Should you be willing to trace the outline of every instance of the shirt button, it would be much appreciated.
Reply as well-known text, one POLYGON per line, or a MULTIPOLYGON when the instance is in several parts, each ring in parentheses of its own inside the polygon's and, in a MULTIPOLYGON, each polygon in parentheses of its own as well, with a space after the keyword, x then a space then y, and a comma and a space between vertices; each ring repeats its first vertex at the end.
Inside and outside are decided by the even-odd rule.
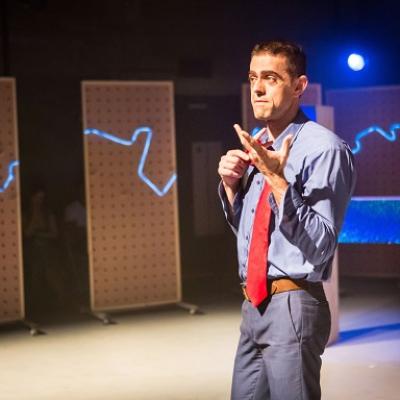
POLYGON ((259 185, 261 182, 262 181, 258 180, 255 182, 259 185))
POLYGON ((255 210, 254 209, 253 207, 251 210, 251 211, 253 214, 255 210))
POLYGON ((246 239, 248 242, 249 238, 249 235, 246 235, 246 239))

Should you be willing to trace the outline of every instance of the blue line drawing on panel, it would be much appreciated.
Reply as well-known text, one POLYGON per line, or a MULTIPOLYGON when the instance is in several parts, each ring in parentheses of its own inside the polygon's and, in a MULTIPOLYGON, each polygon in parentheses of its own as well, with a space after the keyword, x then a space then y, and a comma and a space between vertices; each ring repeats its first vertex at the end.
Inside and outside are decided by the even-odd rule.
POLYGON ((389 127, 389 131, 387 132, 378 125, 373 125, 367 128, 356 134, 355 139, 355 146, 352 150, 353 154, 356 154, 360 152, 362 148, 362 144, 361 142, 363 138, 373 133, 377 133, 382 136, 387 140, 393 143, 397 138, 396 130, 400 129, 400 123, 394 123, 389 127))
POLYGON ((136 141, 140 134, 142 133, 146 134, 146 139, 141 157, 138 166, 137 173, 140 179, 147 185, 160 197, 164 196, 169 190, 177 179, 176 173, 173 173, 163 188, 158 187, 145 175, 144 171, 144 167, 145 163, 150 147, 153 133, 151 127, 141 126, 134 130, 131 140, 122 139, 118 137, 97 129, 89 128, 85 129, 84 132, 85 135, 95 135, 111 141, 118 144, 125 146, 132 146, 136 141))
POLYGON ((19 161, 17 160, 10 162, 8 166, 8 175, 6 179, 2 185, 0 187, 0 193, 1 193, 5 192, 15 178, 15 176, 14 169, 19 165, 19 161))

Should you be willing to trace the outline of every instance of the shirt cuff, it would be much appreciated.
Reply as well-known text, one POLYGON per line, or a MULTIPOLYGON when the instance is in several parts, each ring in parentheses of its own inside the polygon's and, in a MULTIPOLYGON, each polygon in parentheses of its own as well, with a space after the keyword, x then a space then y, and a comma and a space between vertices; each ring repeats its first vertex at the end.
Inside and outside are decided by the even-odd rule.
POLYGON ((242 194, 243 190, 240 185, 238 191, 234 197, 232 207, 229 202, 223 185, 221 180, 218 186, 218 193, 222 203, 223 208, 227 221, 233 228, 237 228, 237 218, 240 213, 242 205, 242 194))

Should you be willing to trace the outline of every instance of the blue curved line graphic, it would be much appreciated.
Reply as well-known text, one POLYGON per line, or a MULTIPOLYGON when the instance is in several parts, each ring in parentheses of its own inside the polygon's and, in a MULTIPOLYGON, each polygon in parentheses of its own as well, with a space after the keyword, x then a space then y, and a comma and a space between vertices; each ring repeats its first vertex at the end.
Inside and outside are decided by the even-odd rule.
POLYGON ((19 165, 19 161, 17 160, 10 162, 8 166, 8 175, 2 186, 0 186, 0 193, 1 193, 5 192, 15 178, 14 169, 19 165))
POLYGON ((387 140, 393 143, 397 138, 396 130, 400 129, 400 123, 393 123, 389 128, 389 132, 387 132, 379 126, 375 125, 371 126, 360 132, 356 134, 355 139, 355 146, 352 150, 353 154, 356 154, 360 152, 362 148, 362 144, 361 142, 363 138, 371 134, 376 132, 382 136, 387 140))
POLYGON ((154 191, 157 195, 161 197, 165 195, 173 185, 177 178, 176 173, 173 173, 163 188, 159 188, 145 175, 144 171, 144 167, 145 163, 151 143, 153 133, 151 128, 144 126, 136 128, 130 140, 122 139, 118 137, 97 129, 89 128, 85 129, 84 132, 85 135, 94 135, 99 136, 103 138, 124 146, 132 146, 135 142, 141 133, 146 133, 146 139, 141 157, 138 166, 137 173, 140 179, 154 191))

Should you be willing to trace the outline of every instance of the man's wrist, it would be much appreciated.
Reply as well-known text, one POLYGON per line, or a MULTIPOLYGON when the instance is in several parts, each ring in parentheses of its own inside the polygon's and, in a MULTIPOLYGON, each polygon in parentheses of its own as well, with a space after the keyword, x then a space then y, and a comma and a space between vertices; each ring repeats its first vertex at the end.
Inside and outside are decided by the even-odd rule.
POLYGON ((237 192, 238 192, 240 180, 237 180, 236 184, 228 184, 222 180, 222 184, 224 188, 227 198, 231 206, 233 206, 233 204, 234 198, 237 192))
POLYGON ((276 174, 267 174, 269 175, 265 175, 265 178, 268 184, 269 184, 277 205, 279 205, 289 185, 287 181, 284 176, 276 174))

